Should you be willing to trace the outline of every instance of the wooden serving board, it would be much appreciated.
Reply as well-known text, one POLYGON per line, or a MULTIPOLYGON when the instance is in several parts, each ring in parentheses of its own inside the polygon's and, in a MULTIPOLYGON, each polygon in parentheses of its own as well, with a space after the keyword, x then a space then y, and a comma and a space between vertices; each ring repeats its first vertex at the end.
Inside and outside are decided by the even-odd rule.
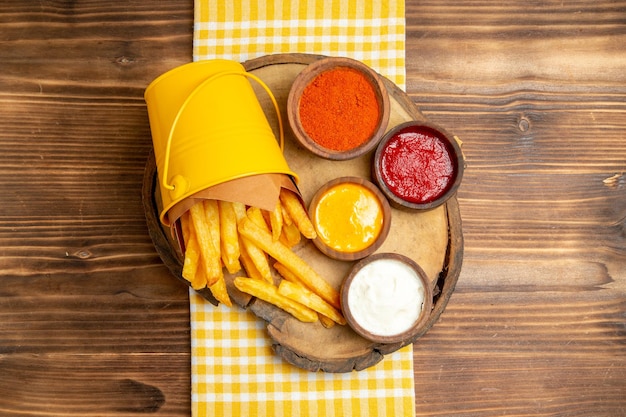
MULTIPOLYGON (((415 260, 425 271, 431 280, 435 297, 428 324, 423 332, 410 340, 394 344, 376 344, 363 339, 346 326, 337 326, 327 329, 317 323, 302 323, 276 307, 238 292, 232 284, 232 277, 227 277, 229 291, 234 302, 267 322, 268 335, 272 339, 275 352, 285 360, 301 368, 312 371, 345 372, 367 368, 379 362, 385 355, 417 340, 438 320, 454 290, 461 268, 463 253, 463 240, 460 215, 456 197, 452 197, 446 204, 428 212, 415 212, 393 209, 389 236, 378 252, 394 252, 404 254, 415 260)), ((318 55, 296 54, 279 54, 254 59, 243 63, 244 67, 267 84, 273 93, 281 109, 285 135, 285 156, 290 168, 300 176, 299 188, 307 205, 317 189, 333 178, 350 175, 371 179, 371 162, 373 152, 357 159, 346 161, 331 161, 314 156, 297 144, 287 123, 286 106, 289 90, 295 78, 306 65, 324 57, 318 55)), ((169 229, 162 227, 158 219, 156 164, 152 155, 147 162, 143 187, 143 197, 149 231, 156 248, 163 261, 173 274, 188 285, 181 275, 183 258, 171 238, 169 229)), ((338 261, 326 257, 310 242, 303 242, 293 250, 338 289, 354 262, 338 261)), ((409 120, 426 120, 406 94, 389 80, 385 79, 385 84, 390 94, 391 114, 388 128, 409 120)), ((258 86, 253 87, 271 125, 278 126, 278 118, 267 94, 258 86)), ((208 300, 217 303, 206 288, 198 292, 208 300)))

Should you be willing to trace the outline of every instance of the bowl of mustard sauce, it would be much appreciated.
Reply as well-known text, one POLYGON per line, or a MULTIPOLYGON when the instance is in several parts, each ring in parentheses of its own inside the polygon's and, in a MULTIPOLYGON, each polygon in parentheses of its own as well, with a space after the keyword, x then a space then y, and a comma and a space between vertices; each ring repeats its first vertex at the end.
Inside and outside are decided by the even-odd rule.
POLYGON ((388 236, 391 220, 391 211, 388 201, 376 186, 369 181, 359 177, 347 176, 334 179, 319 188, 313 197, 309 206, 309 213, 317 235, 313 242, 320 251, 333 259, 346 260, 354 260, 363 258, 375 252, 382 244, 388 236))

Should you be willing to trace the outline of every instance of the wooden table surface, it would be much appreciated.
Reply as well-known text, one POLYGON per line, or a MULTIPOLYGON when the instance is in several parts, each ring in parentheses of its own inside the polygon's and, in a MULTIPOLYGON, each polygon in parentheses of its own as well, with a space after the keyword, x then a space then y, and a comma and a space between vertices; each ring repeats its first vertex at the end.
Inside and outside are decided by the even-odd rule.
MULTIPOLYGON (((626 1, 415 1, 407 0, 407 91, 426 116, 462 138, 468 167, 458 195, 465 239, 464 263, 455 292, 438 323, 414 345, 417 416, 626 416, 626 1)), ((0 0, 0 369, 0 415, 75 416, 190 415, 190 333, 187 289, 165 269, 148 235, 140 196, 143 172, 151 141, 143 91, 152 78, 192 59, 193 1, 71 2, 0 0)))

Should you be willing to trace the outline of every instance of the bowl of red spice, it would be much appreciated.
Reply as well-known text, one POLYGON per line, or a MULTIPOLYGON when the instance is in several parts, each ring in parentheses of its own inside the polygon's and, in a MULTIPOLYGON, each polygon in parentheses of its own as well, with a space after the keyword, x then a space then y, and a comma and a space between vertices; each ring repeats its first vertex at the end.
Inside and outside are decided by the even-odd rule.
POLYGON ((294 80, 288 97, 287 112, 290 125, 295 137, 302 146, 318 156, 332 160, 346 160, 358 157, 374 149, 386 131, 389 119, 390 105, 388 93, 380 75, 363 63, 354 59, 339 57, 327 57, 308 65, 294 80))
POLYGON ((432 123, 413 121, 403 123, 394 127, 381 139, 374 156, 372 169, 374 180, 393 207, 418 210, 430 210, 444 203, 455 194, 461 182, 464 170, 463 154, 457 141, 443 129, 432 123))

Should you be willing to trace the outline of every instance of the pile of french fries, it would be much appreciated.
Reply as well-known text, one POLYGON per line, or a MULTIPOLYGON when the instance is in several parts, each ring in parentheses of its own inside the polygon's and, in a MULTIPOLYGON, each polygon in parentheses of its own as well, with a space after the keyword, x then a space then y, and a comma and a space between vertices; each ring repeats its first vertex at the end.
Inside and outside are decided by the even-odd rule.
POLYGON ((275 208, 270 211, 238 203, 219 200, 205 200, 197 202, 180 218, 185 247, 182 275, 196 291, 208 287, 216 300, 228 306, 233 306, 227 290, 224 269, 230 274, 245 274, 234 278, 234 285, 238 290, 277 306, 303 322, 319 322, 326 327, 347 323, 341 312, 338 291, 291 249, 303 239, 315 239, 316 232, 298 196, 290 190, 283 188, 275 208))

